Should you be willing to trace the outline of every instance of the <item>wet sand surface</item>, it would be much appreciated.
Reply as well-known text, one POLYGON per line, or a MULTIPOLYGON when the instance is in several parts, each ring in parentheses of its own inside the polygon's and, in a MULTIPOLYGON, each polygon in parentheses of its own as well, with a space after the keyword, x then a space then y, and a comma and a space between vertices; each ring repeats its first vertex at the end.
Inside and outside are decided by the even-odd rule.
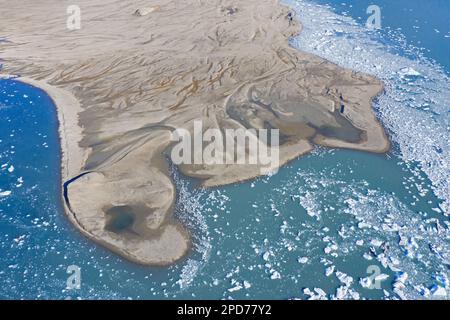
MULTIPOLYGON (((202 120, 204 128, 233 129, 279 128, 280 132, 280 165, 312 150, 315 144, 385 153, 389 148, 389 142, 371 107, 371 100, 382 91, 382 84, 372 77, 346 70, 313 55, 301 52, 289 47, 288 38, 296 35, 302 29, 290 10, 275 1, 258 0, 236 1, 205 0, 165 1, 79 0, 78 4, 81 9, 81 30, 67 30, 67 3, 55 0, 11 2, 0 0, 2 11, 0 30, 7 41, 0 43, 0 57, 3 61, 2 75, 21 75, 20 79, 46 90, 57 104, 63 157, 63 183, 71 180, 66 189, 66 210, 69 218, 83 234, 130 260, 144 265, 168 265, 182 258, 188 252, 190 243, 189 234, 172 216, 175 189, 164 154, 172 145, 171 132, 178 127, 193 131, 194 121, 202 120), (346 109, 341 113, 342 102, 346 109)), ((203 186, 218 186, 252 178, 261 174, 260 167, 253 165, 184 165, 179 167, 185 175, 202 179, 203 186)))

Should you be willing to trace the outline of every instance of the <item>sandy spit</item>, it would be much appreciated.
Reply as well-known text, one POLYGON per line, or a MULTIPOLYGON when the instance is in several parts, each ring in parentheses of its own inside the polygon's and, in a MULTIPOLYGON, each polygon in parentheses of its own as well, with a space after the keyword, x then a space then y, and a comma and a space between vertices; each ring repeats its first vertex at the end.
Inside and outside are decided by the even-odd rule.
MULTIPOLYGON (((77 0, 81 13, 81 30, 67 29, 67 4, 57 0, 11 2, 0 0, 2 11, 0 29, 8 41, 0 42, 0 56, 4 65, 1 75, 20 75, 19 80, 45 90, 57 105, 63 162, 62 175, 68 195, 63 198, 67 215, 73 224, 86 236, 129 260, 146 265, 168 265, 178 261, 190 251, 189 233, 172 215, 176 192, 164 153, 171 150, 171 131, 180 127, 192 131, 194 121, 202 120, 206 128, 231 129, 246 129, 278 128, 282 136, 280 151, 280 166, 310 151, 315 145, 348 148, 372 152, 386 152, 390 145, 385 133, 372 110, 372 99, 382 92, 382 83, 372 77, 341 68, 321 58, 289 48, 288 38, 296 35, 301 28, 292 11, 273 0, 185 0, 126 1, 120 0, 77 0)), ((179 167, 185 175, 202 179, 204 187, 228 184, 253 178, 261 174, 261 167, 248 165, 184 165, 179 167)))

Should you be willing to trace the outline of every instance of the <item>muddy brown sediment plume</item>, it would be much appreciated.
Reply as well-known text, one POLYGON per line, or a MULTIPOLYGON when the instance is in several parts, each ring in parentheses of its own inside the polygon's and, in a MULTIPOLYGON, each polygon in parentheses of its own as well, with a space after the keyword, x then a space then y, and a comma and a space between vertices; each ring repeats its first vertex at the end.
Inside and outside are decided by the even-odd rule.
MULTIPOLYGON (((290 10, 276 1, 262 0, 230 1, 208 0, 163 1, 83 0, 76 1, 81 10, 81 29, 71 31, 66 28, 68 2, 56 0, 27 0, 14 2, 1 0, 0 34, 9 41, 0 43, 0 53, 4 66, 2 74, 21 74, 23 80, 45 89, 57 104, 63 153, 63 182, 83 174, 66 185, 66 210, 71 221, 88 237, 130 260, 146 265, 166 265, 177 261, 187 253, 190 242, 188 232, 172 216, 175 188, 168 172, 166 158, 161 154, 171 146, 171 131, 177 128, 192 130, 194 121, 201 120, 205 128, 238 129, 279 128, 281 137, 280 165, 310 151, 315 144, 384 153, 389 147, 389 143, 371 108, 371 99, 382 91, 382 84, 372 77, 341 68, 321 58, 289 48, 288 38, 301 31, 290 10), (341 104, 345 104, 345 111, 341 113, 341 104)), ((260 167, 249 165, 222 165, 198 166, 182 165, 181 170, 187 175, 203 179, 203 186, 216 186, 249 179, 260 174, 260 167)))

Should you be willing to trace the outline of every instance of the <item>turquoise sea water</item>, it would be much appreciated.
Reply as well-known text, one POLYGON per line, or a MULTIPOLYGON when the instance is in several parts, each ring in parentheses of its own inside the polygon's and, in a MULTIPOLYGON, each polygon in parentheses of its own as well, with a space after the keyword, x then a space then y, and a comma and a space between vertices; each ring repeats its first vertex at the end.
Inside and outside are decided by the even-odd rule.
POLYGON ((449 27, 450 7, 447 0, 410 1, 412 0, 379 1, 363 0, 353 1, 331 0, 316 0, 315 2, 323 5, 327 5, 340 15, 349 16, 359 23, 364 24, 370 14, 367 13, 367 8, 371 5, 378 5, 381 10, 381 31, 385 36, 396 35, 401 38, 403 44, 407 43, 421 49, 420 50, 423 54, 444 66, 448 75, 450 68, 450 32, 449 27))
MULTIPOLYGON (((65 218, 60 203, 60 162, 56 115, 51 101, 42 91, 12 80, 0 80, 0 269, 0 298, 78 298, 82 299, 121 298, 277 298, 398 298, 441 297, 449 291, 450 237, 447 213, 450 196, 448 187, 449 87, 447 55, 439 53, 446 40, 428 41, 429 33, 408 33, 415 24, 427 29, 415 0, 396 7, 385 1, 379 2, 400 13, 410 7, 419 21, 389 19, 382 25, 397 28, 400 22, 403 29, 395 32, 369 32, 357 21, 359 11, 335 2, 327 1, 336 10, 307 1, 291 1, 304 25, 304 32, 291 44, 348 67, 377 75, 386 82, 386 94, 377 101, 375 107, 379 117, 388 130, 394 144, 393 150, 387 155, 321 148, 283 167, 277 175, 212 190, 202 190, 173 170, 173 176, 178 186, 177 216, 194 232, 193 254, 171 268, 146 268, 129 263, 80 236, 65 218), (81 289, 66 290, 67 268, 70 264, 81 267, 81 289), (375 280, 376 275, 381 288, 365 288, 368 278, 375 280), (414 49, 418 41, 431 52, 414 49), (344 6, 356 20, 341 14, 344 6)), ((441 34, 448 34, 449 30, 440 25, 441 34)), ((445 10, 450 6, 442 2, 445 10)))

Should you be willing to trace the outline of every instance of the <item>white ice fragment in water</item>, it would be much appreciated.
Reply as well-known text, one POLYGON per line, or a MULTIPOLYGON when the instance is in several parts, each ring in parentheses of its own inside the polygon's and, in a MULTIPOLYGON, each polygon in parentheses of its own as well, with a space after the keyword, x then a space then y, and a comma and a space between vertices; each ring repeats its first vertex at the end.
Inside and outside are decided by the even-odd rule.
POLYGON ((327 254, 331 253, 332 251, 336 251, 338 248, 339 247, 335 244, 331 244, 324 248, 324 252, 327 254))
POLYGON ((326 267, 325 274, 328 277, 334 273, 335 267, 333 264, 332 266, 331 266, 327 268, 326 267))
POLYGON ((430 299, 431 294, 430 290, 422 285, 419 285, 414 287, 417 292, 422 296, 428 299, 429 297, 430 299))
POLYGON ((340 282, 348 286, 350 286, 353 282, 353 278, 345 273, 340 271, 337 271, 336 273, 336 277, 338 278, 340 282))
POLYGON ((359 229, 369 228, 372 226, 369 224, 364 222, 360 222, 359 221, 358 226, 359 229))
POLYGON ((309 260, 308 257, 300 257, 299 259, 298 257, 298 262, 301 264, 306 264, 308 261, 309 260))
POLYGON ((296 244, 291 241, 287 239, 283 239, 282 242, 284 246, 288 251, 292 251, 296 249, 296 244))
POLYGON ((303 291, 304 294, 308 296, 309 296, 308 300, 325 300, 327 299, 325 291, 320 288, 314 288, 313 291, 308 288, 304 288, 303 291))
POLYGON ((337 288, 336 293, 336 299, 341 300, 345 299, 345 298, 347 295, 348 291, 348 287, 346 286, 341 286, 337 288))
POLYGON ((271 270, 271 272, 270 270, 271 274, 270 278, 273 280, 279 279, 281 278, 281 274, 279 272, 275 270, 271 270))
POLYGON ((268 261, 271 254, 269 254, 271 253, 267 251, 262 255, 264 256, 262 256, 264 261, 268 261))
POLYGON ((430 290, 432 294, 433 297, 438 298, 445 298, 447 296, 447 292, 446 292, 445 288, 442 287, 438 285, 434 285, 430 290))
POLYGON ((283 234, 285 234, 286 229, 287 231, 288 225, 286 221, 283 221, 282 227, 281 225, 280 228, 280 232, 283 234))
POLYGON ((326 297, 326 293, 323 289, 319 288, 314 288, 314 290, 318 295, 322 297, 326 297))
POLYGON ((12 192, 10 191, 2 191, 4 192, 0 192, 0 198, 6 197, 10 195, 11 195, 12 192))
POLYGON ((369 261, 373 259, 373 258, 369 253, 365 252, 364 251, 363 257, 364 259, 369 260, 369 261))
POLYGON ((23 245, 25 241, 26 235, 22 235, 12 240, 16 243, 17 243, 18 246, 22 246, 23 245))
POLYGON ((396 276, 395 281, 403 283, 406 283, 406 281, 408 277, 408 273, 404 272, 401 272, 396 276))
POLYGON ((381 275, 377 275, 375 278, 375 281, 379 281, 380 282, 388 279, 389 277, 389 275, 385 274, 379 274, 381 275))
POLYGON ((448 288, 450 284, 450 282, 446 274, 441 273, 441 274, 435 276, 435 278, 438 282, 441 285, 445 288, 448 288))
POLYGON ((404 283, 399 281, 395 281, 397 282, 394 282, 392 286, 394 286, 392 287, 399 290, 403 290, 406 287, 404 283))
POLYGON ((378 255, 377 254, 377 258, 380 263, 381 263, 384 268, 387 268, 389 264, 389 261, 387 256, 383 253, 378 255))
POLYGON ((305 295, 309 295, 310 296, 314 294, 309 288, 305 288, 304 287, 303 292, 305 295))
POLYGON ((405 67, 400 70, 399 73, 402 76, 421 76, 421 73, 420 73, 414 69, 410 67, 405 67))
POLYGON ((361 298, 359 293, 354 290, 350 289, 349 292, 350 295, 352 299, 356 300, 360 300, 360 298, 361 298))
POLYGON ((18 188, 22 187, 23 183, 23 177, 19 177, 17 180, 17 184, 15 186, 18 188))
POLYGON ((438 213, 441 213, 442 212, 440 208, 436 207, 432 208, 432 210, 438 213))
POLYGON ((8 172, 12 173, 14 170, 14 166, 12 165, 10 165, 9 169, 8 167, 8 172))
POLYGON ((372 246, 379 247, 383 244, 383 242, 377 239, 372 239, 370 243, 372 246))
POLYGON ((371 278, 367 277, 363 278, 360 278, 359 283, 363 288, 370 288, 372 287, 372 283, 371 278))
POLYGON ((249 281, 244 280, 243 283, 243 285, 245 289, 249 289, 251 287, 251 283, 247 282, 249 281))
POLYGON ((364 240, 357 240, 356 243, 356 245, 361 246, 364 244, 364 240))
POLYGON ((393 290, 395 294, 396 294, 401 298, 399 299, 406 300, 407 300, 407 296, 406 295, 402 290, 398 288, 394 288, 393 290))
POLYGON ((228 289, 229 292, 233 292, 241 290, 243 288, 240 283, 238 283, 233 287, 228 289))

